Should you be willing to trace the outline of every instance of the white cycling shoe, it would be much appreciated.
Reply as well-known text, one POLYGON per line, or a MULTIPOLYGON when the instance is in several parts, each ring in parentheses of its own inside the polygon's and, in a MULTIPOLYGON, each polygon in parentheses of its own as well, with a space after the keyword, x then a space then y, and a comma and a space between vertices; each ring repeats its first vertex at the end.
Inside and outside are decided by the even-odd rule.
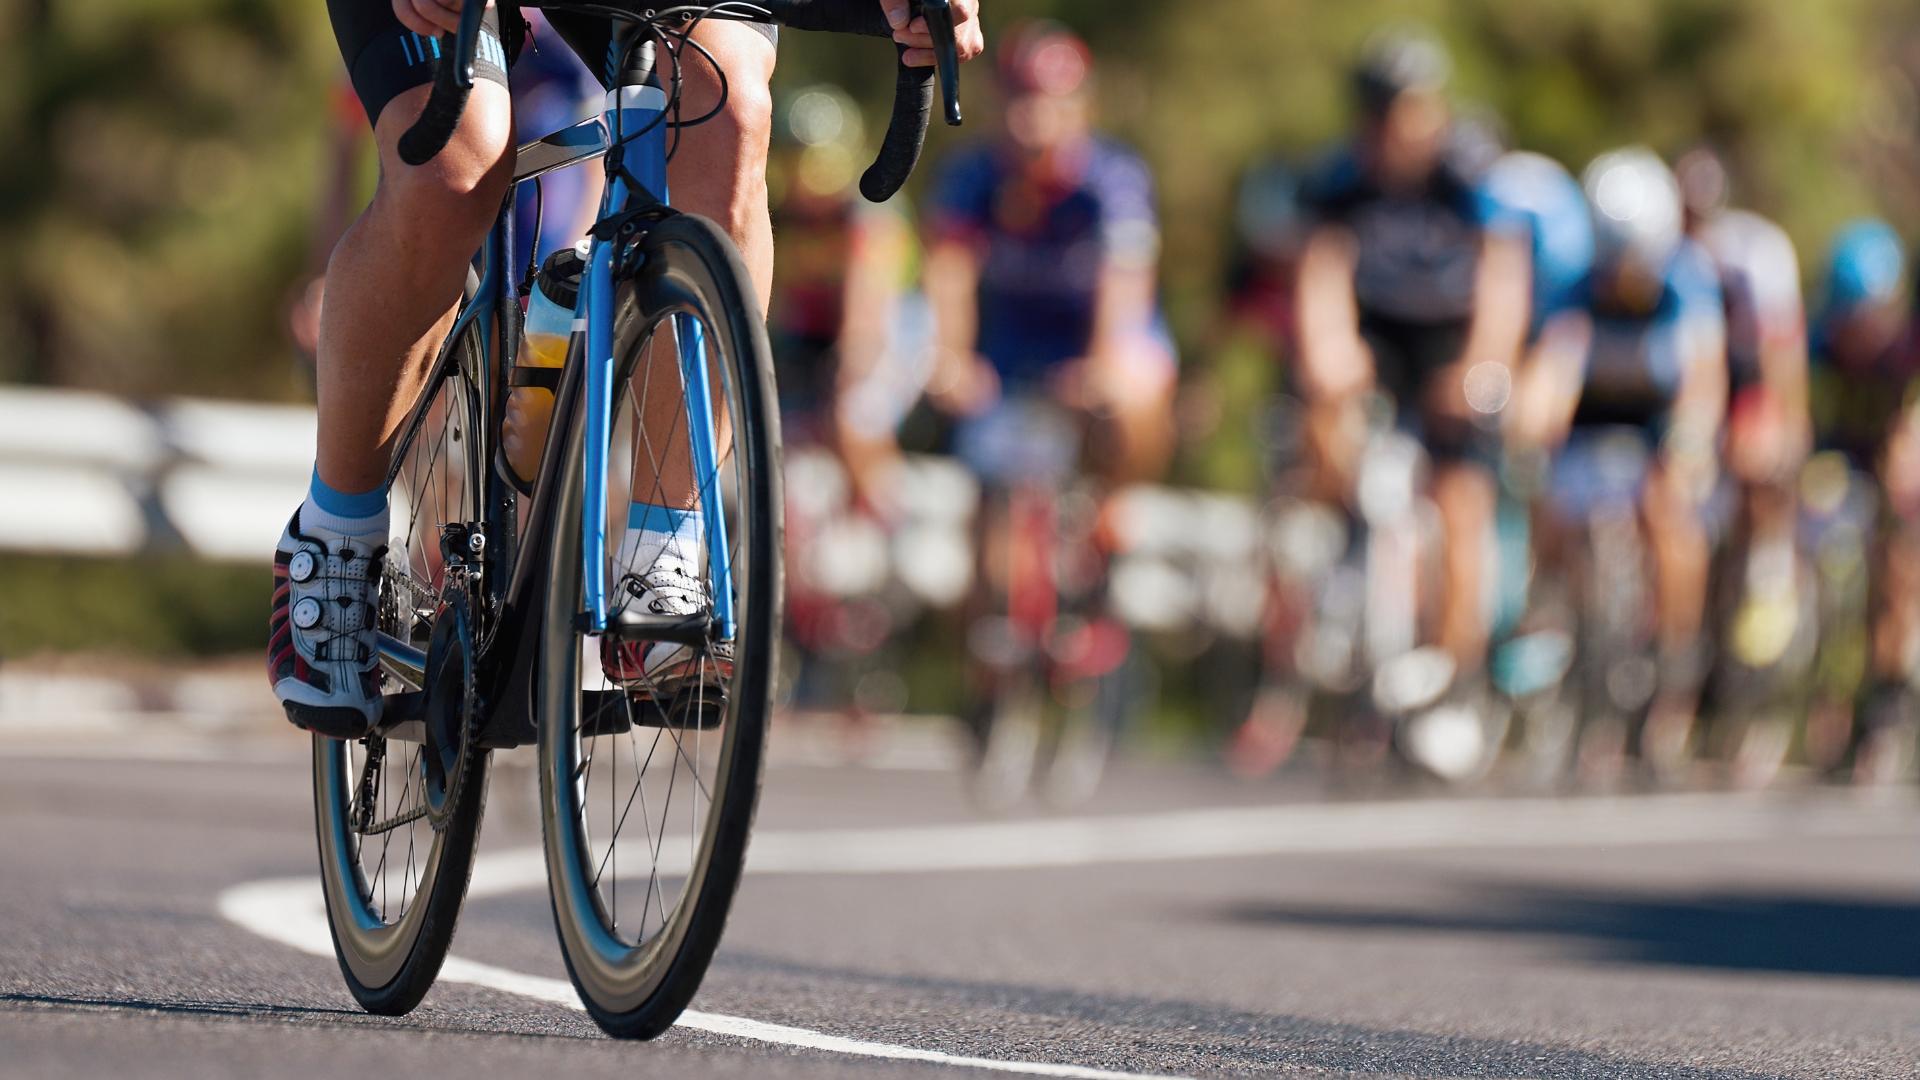
MULTIPOLYGON (((701 688, 722 689, 732 676, 734 655, 731 643, 723 642, 700 648, 674 642, 619 642, 607 637, 600 648, 604 677, 633 696, 668 701, 689 690, 701 688)), ((690 563, 663 557, 644 573, 632 575, 626 583, 634 604, 651 615, 684 616, 711 610, 709 588, 690 563)))
POLYGON ((331 548, 321 540, 301 534, 296 513, 276 548, 267 668, 272 687, 292 724, 317 734, 346 739, 362 737, 378 722, 383 711, 376 651, 376 607, 385 548, 343 542, 331 548))

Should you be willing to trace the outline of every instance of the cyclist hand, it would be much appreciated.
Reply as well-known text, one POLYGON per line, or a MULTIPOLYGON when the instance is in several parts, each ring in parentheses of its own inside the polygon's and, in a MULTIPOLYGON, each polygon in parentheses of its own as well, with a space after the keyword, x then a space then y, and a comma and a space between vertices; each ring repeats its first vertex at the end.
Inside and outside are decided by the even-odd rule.
POLYGON ((1315 351, 1313 362, 1303 362, 1297 368, 1303 394, 1310 400, 1326 402, 1342 401, 1368 393, 1373 385, 1374 362, 1370 349, 1356 334, 1349 340, 1334 338, 1323 341, 1315 351))
MULTIPOLYGON (((463 0, 391 0, 395 16, 408 30, 431 37, 444 33, 453 33, 458 30, 463 0)), ((494 7, 494 0, 486 0, 486 6, 494 7)))
MULTIPOLYGON (((906 0, 880 0, 893 34, 893 41, 907 47, 900 60, 909 67, 930 67, 935 63, 931 35, 924 17, 908 18, 909 6, 906 0)), ((978 56, 984 49, 984 41, 978 16, 979 0, 952 0, 956 48, 960 61, 965 62, 978 56)))

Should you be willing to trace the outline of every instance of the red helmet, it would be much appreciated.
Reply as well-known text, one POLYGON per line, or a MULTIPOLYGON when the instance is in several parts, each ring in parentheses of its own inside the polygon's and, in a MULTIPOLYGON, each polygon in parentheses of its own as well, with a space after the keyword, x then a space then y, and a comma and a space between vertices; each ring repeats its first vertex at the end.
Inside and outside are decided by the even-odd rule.
POLYGON ((998 48, 998 78, 1003 89, 1015 93, 1031 93, 1058 96, 1074 93, 1088 81, 1092 68, 1092 52, 1085 42, 1062 24, 1047 20, 1034 20, 1018 24, 1002 36, 998 48))

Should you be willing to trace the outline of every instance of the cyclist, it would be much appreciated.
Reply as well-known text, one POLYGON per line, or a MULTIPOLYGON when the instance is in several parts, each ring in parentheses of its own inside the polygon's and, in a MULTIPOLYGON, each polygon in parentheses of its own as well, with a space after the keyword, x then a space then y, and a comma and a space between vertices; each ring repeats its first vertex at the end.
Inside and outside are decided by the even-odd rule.
MULTIPOLYGON (((325 734, 353 737, 378 720, 381 708, 374 644, 374 610, 388 525, 386 478, 392 442, 451 319, 471 257, 487 232, 512 175, 512 108, 505 70, 524 38, 524 22, 488 11, 471 98, 446 150, 421 167, 400 161, 397 142, 425 105, 438 51, 434 38, 457 27, 461 0, 329 0, 327 7, 341 54, 374 133, 381 177, 370 204, 333 249, 318 336, 318 448, 311 488, 277 547, 268 667, 274 690, 295 725, 325 734)), ((710 122, 683 131, 670 173, 681 208, 711 218, 734 237, 764 304, 773 260, 765 177, 771 114, 769 83, 775 59, 775 27, 709 19, 692 32, 712 63, 692 62, 679 72, 689 116, 716 110, 710 122)), ((636 546, 655 611, 687 614, 708 604, 698 572, 691 480, 656 506, 633 506, 626 542, 636 546)), ((608 58, 613 25, 606 17, 554 12, 547 21, 596 72, 608 58)), ((910 65, 932 65, 932 39, 923 20, 909 21, 906 0, 878 0, 910 65)), ((639 674, 666 676, 689 659, 684 650, 662 643, 647 649, 630 665, 622 653, 609 666, 618 682, 639 674)), ((982 50, 976 0, 954 3, 960 54, 969 58, 982 50)))
MULTIPOLYGON (((1770 489, 1789 488, 1810 443, 1806 318, 1801 295, 1798 259, 1789 236, 1778 225, 1751 211, 1729 208, 1726 166, 1710 147, 1699 146, 1679 157, 1674 170, 1684 199, 1687 233, 1713 261, 1720 279, 1727 318, 1728 424, 1728 466, 1743 485, 1770 489)), ((1791 523, 1792 503, 1772 517, 1791 523)))
POLYGON ((1502 155, 1489 169, 1484 186, 1489 199, 1526 223, 1530 247, 1531 286, 1526 351, 1514 381, 1514 394, 1503 431, 1518 448, 1540 449, 1558 441, 1571 414, 1585 364, 1587 343, 1584 287, 1595 259, 1593 223, 1587 199, 1578 181, 1555 160, 1531 151, 1511 151, 1502 155))
MULTIPOLYGON (((974 431, 993 430, 985 415, 1002 398, 1037 391, 1053 394, 1106 420, 1117 441, 1110 459, 1098 463, 1113 481, 1157 475, 1170 448, 1175 355, 1156 303, 1159 233, 1150 174, 1136 155, 1095 135, 1091 125, 1092 55, 1083 41, 1057 23, 1033 22, 1009 30, 999 50, 997 72, 1005 103, 1001 136, 990 144, 964 149, 942 164, 931 202, 926 288, 934 310, 937 355, 929 393, 937 406, 957 416, 983 418, 974 431)), ((970 438, 965 424, 956 436, 963 447, 970 438)))
POLYGON ((1418 432, 1434 464, 1431 492, 1443 522, 1445 561, 1436 644, 1451 656, 1457 676, 1473 679, 1482 670, 1487 642, 1484 565, 1494 507, 1489 414, 1503 405, 1510 366, 1519 353, 1526 324, 1527 254, 1525 242, 1479 191, 1469 155, 1453 142, 1446 90, 1451 61, 1441 44, 1417 31, 1390 31, 1370 41, 1352 75, 1360 132, 1310 180, 1304 195, 1313 220, 1299 270, 1299 385, 1308 405, 1309 446, 1330 490, 1351 494, 1358 446, 1340 433, 1354 430, 1353 418, 1376 387, 1393 399, 1402 426, 1418 432))
POLYGON ((1606 482, 1603 430, 1638 429, 1653 459, 1638 492, 1642 523, 1652 553, 1659 682, 1640 747, 1656 763, 1670 761, 1689 735, 1705 668, 1699 642, 1707 587, 1708 543, 1700 508, 1713 483, 1717 435, 1725 409, 1725 320, 1717 273, 1708 255, 1685 235, 1678 182, 1657 155, 1638 147, 1602 154, 1585 171, 1582 183, 1592 206, 1596 251, 1577 331, 1587 339, 1580 383, 1571 396, 1571 430, 1555 471, 1554 494, 1560 510, 1577 507, 1589 481, 1606 482))
POLYGON ((1861 220, 1844 227, 1833 242, 1813 329, 1812 393, 1818 445, 1843 454, 1855 469, 1877 477, 1882 495, 1879 536, 1870 571, 1872 605, 1867 690, 1861 702, 1860 740, 1856 750, 1856 773, 1867 779, 1899 760, 1888 738, 1911 716, 1914 648, 1920 641, 1920 524, 1920 410, 1916 409, 1914 389, 1920 363, 1914 347, 1904 245, 1891 227, 1878 220, 1861 220))

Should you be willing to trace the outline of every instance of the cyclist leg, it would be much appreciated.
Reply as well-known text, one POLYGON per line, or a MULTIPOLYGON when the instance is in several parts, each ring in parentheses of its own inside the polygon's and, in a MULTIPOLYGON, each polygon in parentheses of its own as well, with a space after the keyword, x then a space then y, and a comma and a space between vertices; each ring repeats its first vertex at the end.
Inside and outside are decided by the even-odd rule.
POLYGON ((1484 664, 1488 634, 1486 565, 1497 496, 1494 474, 1497 450, 1492 436, 1451 411, 1435 407, 1435 402, 1466 396, 1458 381, 1465 377, 1456 361, 1466 341, 1466 326, 1430 327, 1408 336, 1405 348, 1419 398, 1403 406, 1421 410, 1423 438, 1433 469, 1430 493, 1441 520, 1442 578, 1434 641, 1452 657, 1461 673, 1477 673, 1484 664))
POLYGON ((327 486, 342 492, 368 492, 384 484, 391 444, 450 319, 465 280, 468 261, 489 228, 511 176, 511 104, 500 65, 482 58, 470 103, 446 150, 424 166, 408 166, 398 159, 397 142, 425 105, 434 64, 417 50, 422 40, 404 30, 385 5, 366 5, 378 13, 342 18, 337 12, 357 6, 336 0, 336 32, 355 85, 373 120, 381 175, 370 205, 340 239, 329 261, 327 301, 321 314, 317 364, 319 421, 318 472, 327 486))
POLYGON ((1111 438, 1096 443, 1100 456, 1087 464, 1110 485, 1152 481, 1163 474, 1173 446, 1172 399, 1177 379, 1176 361, 1170 343, 1157 334, 1142 333, 1115 344, 1116 355, 1090 368, 1090 401, 1096 420, 1111 438))
POLYGON ((393 440, 415 400, 463 285, 468 258, 484 236, 509 180, 511 107, 504 76, 505 55, 492 16, 470 106, 444 153, 424 167, 404 166, 395 150, 400 136, 424 106, 433 69, 433 42, 404 30, 387 6, 339 1, 328 5, 343 57, 374 128, 382 175, 371 204, 342 236, 329 261, 316 350, 318 421, 316 464, 311 490, 277 544, 268 659, 269 682, 295 725, 326 734, 353 737, 379 718, 382 704, 374 654, 375 606, 388 528, 386 477, 393 440))
POLYGON ((1431 490, 1443 531, 1444 582, 1439 619, 1438 644, 1450 654, 1463 672, 1478 671, 1485 658, 1488 634, 1486 611, 1486 566, 1497 494, 1493 475, 1485 464, 1472 459, 1436 457, 1431 490))
POLYGON ((1680 657, 1694 650, 1703 621, 1710 550, 1708 535, 1694 502, 1664 465, 1657 463, 1648 471, 1641 504, 1643 522, 1649 537, 1655 573, 1658 641, 1663 656, 1680 657))

